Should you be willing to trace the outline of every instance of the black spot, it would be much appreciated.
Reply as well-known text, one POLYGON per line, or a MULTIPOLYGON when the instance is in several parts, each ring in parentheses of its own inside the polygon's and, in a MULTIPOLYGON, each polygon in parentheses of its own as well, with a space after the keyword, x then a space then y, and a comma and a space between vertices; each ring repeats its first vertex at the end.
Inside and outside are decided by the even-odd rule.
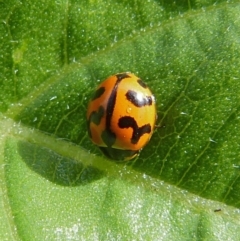
POLYGON ((90 129, 90 124, 93 123, 96 125, 99 125, 104 115, 104 110, 103 106, 100 106, 98 110, 99 111, 94 111, 90 114, 89 119, 87 123, 88 127, 88 133, 91 139, 91 137, 92 137, 90 129))
POLYGON ((129 90, 126 94, 126 98, 133 104, 137 107, 141 107, 147 105, 152 105, 152 103, 153 101, 151 96, 145 96, 141 94, 139 94, 136 92, 132 90, 129 90))
POLYGON ((94 111, 90 114, 89 121, 95 123, 93 124, 99 125, 101 120, 104 115, 104 110, 103 106, 100 106, 98 110, 99 111, 94 111))
POLYGON ((107 129, 103 131, 101 137, 103 141, 107 146, 107 147, 111 147, 115 142, 116 141, 116 137, 115 133, 114 133, 110 130, 107 129))
POLYGON ((102 96, 105 91, 105 87, 100 87, 100 88, 96 90, 93 97, 92 96, 92 100, 98 99, 98 98, 102 96))
POLYGON ((142 127, 138 127, 137 123, 136 123, 135 119, 129 116, 124 116, 119 119, 118 126, 121 128, 132 128, 133 130, 132 138, 131 139, 131 143, 133 144, 137 144, 142 135, 146 133, 151 133, 151 128, 150 124, 143 125, 142 127))
POLYGON ((137 80, 137 81, 141 87, 142 86, 144 88, 148 88, 146 84, 140 79, 137 80))

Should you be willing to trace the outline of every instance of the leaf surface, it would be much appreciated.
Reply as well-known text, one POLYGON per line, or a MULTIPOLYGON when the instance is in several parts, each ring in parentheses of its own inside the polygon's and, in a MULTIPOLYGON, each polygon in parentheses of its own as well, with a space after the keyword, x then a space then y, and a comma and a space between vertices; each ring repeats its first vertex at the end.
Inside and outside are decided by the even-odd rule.
POLYGON ((239 145, 240 61, 240 36, 239 1, 167 1, 97 1, 52 1, 12 1, 0 3, 0 112, 0 138, 1 164, 0 181, 1 191, 0 240, 79 240, 238 240, 239 235, 240 179, 239 145), (136 160, 122 164, 108 161, 89 140, 86 128, 86 109, 93 92, 99 82, 113 74, 130 70, 143 79, 152 90, 157 100, 158 125, 150 142, 136 160))

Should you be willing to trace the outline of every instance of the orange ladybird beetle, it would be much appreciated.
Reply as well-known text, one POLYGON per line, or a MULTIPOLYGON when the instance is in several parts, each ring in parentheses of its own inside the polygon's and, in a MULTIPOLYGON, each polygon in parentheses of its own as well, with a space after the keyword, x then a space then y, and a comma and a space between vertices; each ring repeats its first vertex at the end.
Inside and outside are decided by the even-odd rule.
POLYGON ((108 78, 98 86, 89 104, 87 112, 88 132, 93 143, 95 143, 108 158, 120 161, 121 160, 129 160, 137 156, 140 151, 148 142, 153 134, 156 118, 156 112, 155 99, 148 87, 140 78, 131 73, 119 73, 108 78))

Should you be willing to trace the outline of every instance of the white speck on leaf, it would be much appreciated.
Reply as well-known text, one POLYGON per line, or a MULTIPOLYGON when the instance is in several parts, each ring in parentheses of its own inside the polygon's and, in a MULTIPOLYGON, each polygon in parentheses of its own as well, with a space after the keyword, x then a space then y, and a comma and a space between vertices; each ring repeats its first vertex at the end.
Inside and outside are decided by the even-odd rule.
POLYGON ((51 101, 57 98, 57 96, 54 96, 50 98, 50 102, 51 101))
POLYGON ((211 137, 209 137, 209 141, 214 143, 218 143, 211 138, 211 137))

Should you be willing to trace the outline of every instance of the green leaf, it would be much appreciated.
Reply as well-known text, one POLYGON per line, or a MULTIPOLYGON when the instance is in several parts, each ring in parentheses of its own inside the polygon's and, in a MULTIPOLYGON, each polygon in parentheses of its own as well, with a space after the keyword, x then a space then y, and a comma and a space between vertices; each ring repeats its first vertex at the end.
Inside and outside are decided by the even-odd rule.
POLYGON ((168 1, 118 0, 102 1, 25 1, 0 1, 0 150, 1 154, 0 189, 1 206, 0 219, 0 240, 212 240, 239 240, 240 180, 240 138, 238 132, 240 124, 240 41, 239 1, 168 1), (107 160, 88 138, 86 127, 86 108, 96 86, 111 74, 130 71, 142 78, 152 90, 157 100, 158 125, 149 144, 144 148, 136 160, 120 164, 107 160))

